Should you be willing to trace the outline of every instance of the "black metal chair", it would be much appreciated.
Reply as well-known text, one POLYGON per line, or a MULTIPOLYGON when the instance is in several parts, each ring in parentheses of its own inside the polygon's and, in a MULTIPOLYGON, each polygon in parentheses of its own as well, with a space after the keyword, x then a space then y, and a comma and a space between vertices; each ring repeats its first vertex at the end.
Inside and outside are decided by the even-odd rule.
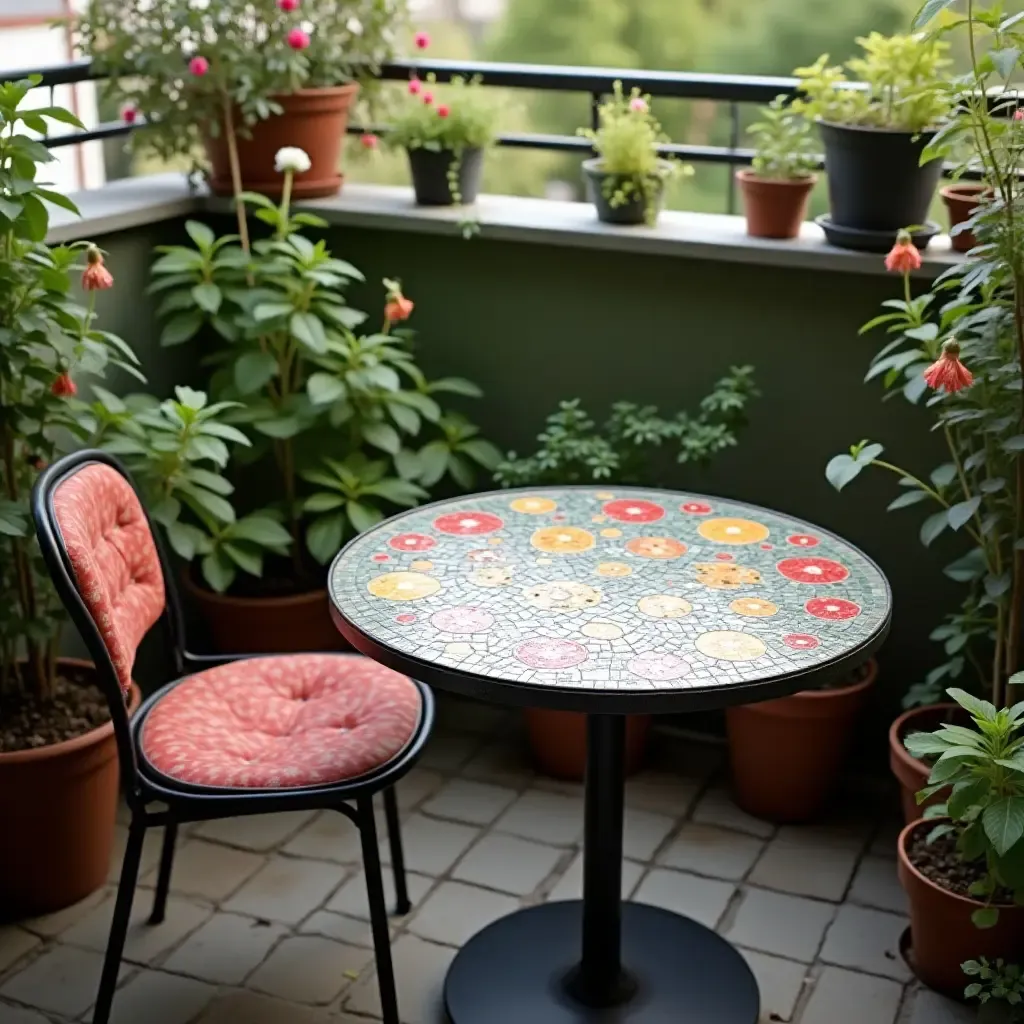
POLYGON ((284 810, 334 809, 348 816, 360 833, 384 1024, 400 1024, 372 797, 382 791, 399 914, 410 910, 394 785, 414 764, 431 732, 434 710, 430 689, 358 655, 198 656, 187 652, 180 603, 165 554, 125 469, 110 454, 88 449, 60 459, 41 474, 32 493, 32 511, 43 557, 59 594, 90 651, 109 704, 118 748, 122 782, 131 820, 93 1024, 107 1024, 123 952, 146 829, 163 826, 164 836, 151 924, 163 921, 179 824, 284 810), (146 700, 129 721, 125 701, 138 642, 157 623, 166 630, 176 678, 146 700), (261 733, 251 725, 258 712, 270 715, 261 733), (287 723, 308 723, 305 733, 288 732, 287 723))

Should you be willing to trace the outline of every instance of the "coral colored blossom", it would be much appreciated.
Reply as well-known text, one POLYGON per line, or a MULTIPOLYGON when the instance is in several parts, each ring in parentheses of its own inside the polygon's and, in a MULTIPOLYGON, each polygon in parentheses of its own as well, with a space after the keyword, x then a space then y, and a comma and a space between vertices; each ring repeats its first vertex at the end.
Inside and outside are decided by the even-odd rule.
POLYGON ((379 143, 379 139, 377 135, 370 133, 364 133, 360 138, 361 145, 368 150, 374 150, 378 148, 379 143))
POLYGON ((924 379, 928 386, 936 390, 941 387, 948 393, 955 393, 973 384, 973 373, 959 360, 960 346, 953 338, 943 344, 942 353, 939 359, 925 370, 924 379))
POLYGON ((300 28, 294 28, 287 34, 286 41, 289 47, 297 51, 305 50, 310 44, 310 35, 300 28))
POLYGON ((87 266, 83 272, 82 279, 82 287, 88 291, 110 289, 114 283, 113 277, 105 266, 102 254, 99 249, 94 246, 90 246, 87 252, 87 266))
POLYGON ((442 104, 437 107, 437 113, 439 117, 444 118, 449 117, 450 113, 450 106, 442 104))
POLYGON ((422 81, 417 78, 412 78, 408 84, 408 92, 412 95, 418 95, 422 90, 422 81))
POLYGON ((194 76, 201 77, 207 74, 210 66, 208 60, 202 56, 195 56, 189 62, 189 70, 194 76))
POLYGON ((423 30, 415 34, 414 41, 416 48, 423 50, 429 47, 431 40, 429 34, 423 30))
POLYGON ((63 372, 52 382, 50 390, 55 397, 71 397, 77 394, 77 387, 68 372, 63 372))
POLYGON ((414 302, 398 292, 386 305, 384 313, 386 321, 393 322, 397 322, 407 320, 412 314, 414 307, 414 302))
POLYGON ((885 260, 886 269, 891 272, 905 274, 920 268, 922 264, 921 254, 911 239, 909 232, 902 230, 898 233, 896 241, 885 260))

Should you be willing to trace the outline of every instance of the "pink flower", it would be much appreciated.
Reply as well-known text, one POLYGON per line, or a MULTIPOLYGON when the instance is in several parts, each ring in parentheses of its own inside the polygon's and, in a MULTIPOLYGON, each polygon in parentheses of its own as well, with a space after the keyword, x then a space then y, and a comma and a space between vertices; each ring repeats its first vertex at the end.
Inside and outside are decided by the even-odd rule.
POLYGON ((429 47, 431 40, 429 34, 423 30, 415 34, 414 41, 416 48, 423 50, 429 47))
POLYGON ((422 100, 425 105, 432 105, 434 97, 431 92, 427 91, 422 94, 422 100))
POLYGON ((309 47, 310 43, 310 35, 300 28, 293 28, 286 37, 287 45, 294 50, 301 51, 309 47))
POLYGON ((77 386, 72 379, 69 373, 63 372, 52 382, 50 390, 53 395, 57 397, 71 397, 77 394, 77 386))
POLYGON ((630 104, 631 111, 639 113, 647 113, 649 110, 649 103, 641 97, 638 96, 631 99, 630 104))
POLYGON ((378 148, 379 143, 379 139, 377 135, 370 133, 364 133, 360 138, 361 145, 368 150, 374 150, 378 148))
POLYGON ((1012 117, 1016 121, 1020 121, 1024 120, 1024 109, 1017 109, 1012 117))
POLYGON ((204 56, 195 56, 189 62, 189 71, 197 77, 201 77, 207 74, 209 70, 209 62, 204 56))
POLYGON ((407 320, 412 314, 414 307, 414 302, 398 292, 394 294, 385 306, 385 319, 389 322, 395 322, 407 320))
POLYGON ((442 104, 437 107, 437 113, 439 117, 443 118, 447 118, 450 114, 450 106, 442 104))
POLYGON ((136 107, 132 105, 125 105, 121 111, 121 118, 123 122, 130 125, 135 123, 138 117, 138 111, 136 107))
POLYGON ((895 243, 885 259, 885 266, 887 271, 906 274, 921 268, 922 260, 920 252, 914 244, 909 233, 905 230, 900 230, 895 243))
POLYGON ((408 84, 408 92, 412 95, 418 95, 422 90, 422 82, 417 78, 412 78, 408 84))
POLYGON ((105 266, 101 251, 96 246, 90 246, 87 252, 87 266, 82 275, 82 286, 86 291, 110 289, 114 283, 114 278, 105 266))
POLYGON ((287 13, 295 11, 299 6, 299 0, 277 0, 277 5, 280 10, 287 13))
POLYGON ((924 378, 929 387, 937 390, 941 387, 948 393, 954 393, 973 384, 973 375, 959 359, 960 347, 956 340, 951 338, 943 344, 941 357, 924 371, 924 378))

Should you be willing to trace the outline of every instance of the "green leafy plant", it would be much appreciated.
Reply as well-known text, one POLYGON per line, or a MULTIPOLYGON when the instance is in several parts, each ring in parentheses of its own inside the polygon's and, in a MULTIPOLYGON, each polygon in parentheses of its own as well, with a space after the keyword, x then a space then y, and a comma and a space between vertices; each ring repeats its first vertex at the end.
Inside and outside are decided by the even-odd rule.
POLYGON ((850 59, 843 67, 854 77, 850 80, 841 66, 828 66, 828 55, 823 55, 812 65, 795 69, 803 96, 793 102, 793 109, 807 117, 831 123, 893 129, 916 132, 936 127, 951 109, 942 73, 951 62, 943 56, 950 47, 945 42, 922 33, 886 36, 873 32, 856 40, 864 52, 863 56, 850 59))
MULTIPOLYGON (((413 360, 411 332, 402 326, 415 308, 396 281, 387 280, 382 327, 370 334, 356 333, 368 317, 345 302, 346 287, 364 277, 353 265, 332 255, 324 241, 310 242, 301 229, 327 226, 319 217, 291 210, 291 182, 302 151, 282 150, 278 158, 286 179, 280 204, 247 192, 240 197, 271 233, 249 246, 237 235, 218 236, 200 222, 185 225, 193 245, 162 247, 153 268, 151 290, 162 298, 158 312, 164 320, 163 344, 179 344, 212 329, 223 345, 209 356, 218 426, 241 427, 251 434, 252 446, 239 453, 239 461, 273 469, 279 499, 239 520, 244 523, 254 515, 283 524, 290 540, 291 574, 297 585, 315 572, 303 552, 322 565, 331 558, 346 537, 368 527, 396 508, 415 506, 447 472, 464 487, 472 487, 474 463, 491 469, 500 456, 470 434, 455 434, 438 398, 450 394, 480 396, 474 385, 458 378, 428 381, 413 360)), ((215 543, 202 562, 207 581, 218 590, 230 585, 237 569, 253 574, 256 564, 249 549, 240 560, 235 548, 215 543)), ((275 535, 266 546, 278 554, 283 543, 275 535)))
POLYGON ((281 111, 278 96, 306 88, 334 86, 355 80, 370 88, 381 63, 394 55, 394 33, 404 18, 404 0, 321 0, 305 4, 290 0, 221 0, 204 4, 188 0, 152 0, 146 3, 125 3, 120 0, 91 0, 75 26, 79 45, 101 77, 110 77, 106 96, 123 106, 131 119, 144 115, 148 127, 132 138, 164 158, 194 155, 206 134, 232 133, 281 111))
POLYGON ((970 887, 970 895, 986 904, 973 912, 972 919, 977 928, 988 928, 998 922, 999 910, 994 901, 1002 894, 1010 893, 1015 903, 1024 900, 1024 738, 1018 734, 1024 723, 1024 702, 998 711, 994 705, 958 689, 948 689, 948 695, 970 714, 973 728, 948 723, 932 733, 913 733, 905 738, 905 747, 914 757, 935 759, 926 787, 917 794, 919 802, 950 788, 948 799, 925 809, 924 817, 950 819, 937 824, 927 836, 930 843, 945 835, 955 835, 957 853, 963 862, 978 865, 980 876, 970 887))
POLYGON ((21 691, 44 703, 53 696, 63 614, 34 539, 29 512, 30 491, 39 471, 61 454, 68 441, 82 435, 70 398, 77 392, 76 380, 101 375, 112 364, 140 378, 135 355, 124 341, 96 325, 95 292, 114 283, 98 249, 86 242, 50 247, 45 244, 51 204, 77 213, 73 202, 38 179, 39 169, 54 159, 35 136, 52 121, 83 127, 74 115, 58 107, 25 108, 25 99, 41 79, 36 76, 0 85, 0 694, 21 691), (84 305, 71 285, 78 271, 87 297, 84 305))
POLYGON ((810 124, 805 117, 793 110, 785 96, 779 96, 769 105, 761 109, 761 120, 751 125, 748 130, 755 138, 757 146, 752 168, 759 176, 770 179, 788 181, 807 178, 813 173, 818 164, 810 124))
POLYGON ((654 223, 659 201, 667 182, 675 177, 693 174, 693 168, 659 156, 658 148, 669 141, 651 110, 651 98, 635 88, 626 96, 621 81, 615 81, 612 95, 601 104, 598 111, 599 129, 582 128, 577 131, 579 135, 590 140, 600 160, 600 170, 608 176, 602 186, 605 195, 613 209, 637 199, 643 202, 647 223, 654 223))
POLYGON ((984 1014, 985 1023, 1017 1024, 1024 1019, 1024 973, 1019 965, 1006 963, 1000 958, 993 962, 981 956, 978 960, 967 961, 962 966, 963 973, 977 980, 967 985, 964 995, 968 998, 976 998, 983 1006, 998 1012, 984 1014))
POLYGON ((733 367, 701 402, 696 415, 682 411, 668 419, 661 417, 656 407, 617 402, 605 423, 600 426, 588 415, 577 400, 562 402, 557 412, 548 417, 546 429, 537 437, 541 447, 530 456, 518 457, 514 451, 498 466, 495 477, 505 487, 551 484, 573 484, 614 480, 624 484, 657 485, 664 475, 666 462, 703 464, 722 451, 737 444, 737 434, 745 424, 747 403, 758 394, 753 377, 753 367, 733 367))

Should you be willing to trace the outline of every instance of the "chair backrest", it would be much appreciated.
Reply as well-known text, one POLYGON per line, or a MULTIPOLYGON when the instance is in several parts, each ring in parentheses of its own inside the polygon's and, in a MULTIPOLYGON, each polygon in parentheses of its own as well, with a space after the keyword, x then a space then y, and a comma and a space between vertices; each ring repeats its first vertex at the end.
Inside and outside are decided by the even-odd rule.
POLYGON ((131 688, 131 674, 138 646, 150 629, 166 614, 172 643, 179 651, 180 623, 176 595, 165 586, 167 566, 147 515, 126 471, 112 455, 96 450, 84 450, 54 462, 38 478, 32 495, 32 512, 41 551, 57 592, 93 656, 98 678, 110 706, 124 772, 134 772, 135 762, 124 704, 131 688))

